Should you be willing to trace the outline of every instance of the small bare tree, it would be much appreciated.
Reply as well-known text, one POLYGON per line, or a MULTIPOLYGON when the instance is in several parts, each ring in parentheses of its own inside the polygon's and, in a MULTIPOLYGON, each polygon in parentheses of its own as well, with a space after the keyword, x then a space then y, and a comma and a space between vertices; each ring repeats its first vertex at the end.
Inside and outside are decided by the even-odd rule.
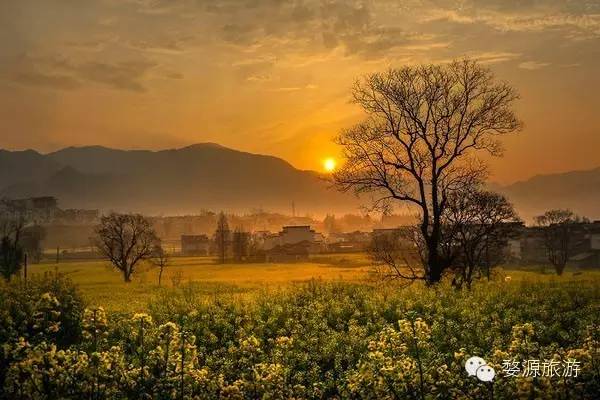
POLYGON ((0 220, 0 273, 4 279, 8 281, 11 277, 19 272, 22 266, 24 259, 24 252, 22 244, 22 239, 25 221, 21 215, 15 216, 3 216, 0 220))
POLYGON ((408 284, 412 283, 415 280, 421 280, 425 278, 423 269, 422 248, 421 237, 417 227, 409 226, 396 229, 383 233, 375 234, 372 238, 371 242, 367 249, 369 255, 374 264, 374 271, 377 278, 384 280, 398 280, 408 284))
POLYGON ((151 257, 155 246, 158 241, 156 234, 149 221, 140 214, 124 214, 113 213, 102 217, 100 223, 95 229, 96 239, 96 245, 102 255, 108 258, 115 268, 121 271, 125 282, 130 282, 136 267, 140 261, 151 257))
POLYGON ((159 269, 158 282, 159 288, 161 285, 163 273, 166 267, 170 265, 171 259, 170 255, 164 248, 161 244, 156 244, 153 249, 152 255, 150 259, 151 263, 159 269))
POLYGON ((493 192, 474 189, 452 194, 449 198, 447 210, 444 219, 444 230, 447 240, 451 245, 453 253, 452 266, 455 271, 454 284, 458 287, 465 285, 470 288, 476 273, 478 276, 485 275, 489 280, 491 268, 504 260, 509 239, 516 237, 521 223, 511 203, 502 195, 493 192))
POLYGON ((249 240, 250 238, 249 233, 244 231, 242 227, 239 227, 234 230, 232 240, 232 247, 233 257, 236 262, 241 262, 247 259, 249 252, 249 240))
POLYGON ((224 264, 227 258, 228 249, 230 244, 230 238, 231 234, 225 213, 221 212, 218 217, 217 223, 217 227, 214 236, 214 241, 219 264, 224 264))
POLYGON ((27 253, 28 260, 30 260, 35 263, 39 263, 43 254, 43 249, 42 247, 43 241, 46 236, 46 231, 44 227, 40 225, 36 224, 32 224, 24 229, 22 233, 22 237, 21 241, 23 250, 27 253))
POLYGON ((557 274, 562 275, 569 259, 573 255, 574 245, 573 231, 576 224, 585 221, 570 210, 566 209, 554 209, 546 212, 542 215, 535 217, 536 224, 543 230, 544 242, 549 262, 553 265, 557 274))
POLYGON ((481 150, 493 155, 500 155, 502 149, 496 137, 519 130, 521 124, 511 109, 518 95, 507 83, 495 81, 492 71, 467 59, 449 64, 410 66, 370 75, 356 83, 353 92, 354 101, 362 107, 366 114, 366 120, 338 135, 337 142, 343 148, 345 163, 334 175, 334 181, 340 190, 352 190, 358 193, 371 193, 374 198, 374 207, 383 206, 392 202, 410 203, 420 214, 419 228, 425 247, 424 279, 431 284, 438 282, 448 265, 441 253, 443 215, 450 195, 481 180, 485 174, 485 166, 475 159, 475 153, 481 150))

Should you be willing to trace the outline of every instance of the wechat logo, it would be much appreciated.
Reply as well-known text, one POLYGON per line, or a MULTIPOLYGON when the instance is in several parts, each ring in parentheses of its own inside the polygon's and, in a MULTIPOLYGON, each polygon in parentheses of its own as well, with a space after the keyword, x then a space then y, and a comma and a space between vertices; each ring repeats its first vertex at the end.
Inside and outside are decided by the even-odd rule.
POLYGON ((476 376, 480 381, 485 382, 490 382, 494 379, 495 375, 495 371, 492 367, 488 365, 484 359, 480 357, 475 356, 468 359, 465 364, 465 368, 469 376, 476 376))

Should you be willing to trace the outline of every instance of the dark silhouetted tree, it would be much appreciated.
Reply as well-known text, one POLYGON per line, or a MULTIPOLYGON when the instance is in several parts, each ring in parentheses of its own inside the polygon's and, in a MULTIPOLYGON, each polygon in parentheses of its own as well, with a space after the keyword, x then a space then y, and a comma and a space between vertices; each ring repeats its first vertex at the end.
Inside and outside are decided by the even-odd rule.
POLYGON ((323 223, 324 229, 327 234, 331 234, 338 233, 340 230, 338 224, 336 220, 335 215, 329 215, 329 214, 324 217, 323 223))
POLYGON ((374 234, 368 247, 367 251, 375 266, 376 277, 385 280, 399 280, 404 281, 408 284, 415 280, 425 279, 423 265, 421 236, 417 228, 413 226, 407 226, 379 234, 374 234))
POLYGON ((217 262, 222 265, 227 260, 228 249, 230 245, 230 238, 231 234, 226 216, 222 211, 217 218, 217 227, 214 236, 214 240, 217 257, 217 262))
POLYGON ((574 227, 579 223, 585 220, 574 214, 571 210, 565 209, 554 209, 546 212, 542 215, 535 217, 536 224, 543 230, 544 244, 549 262, 553 265, 557 274, 562 275, 569 259, 573 254, 575 242, 573 236, 574 227))
POLYGON ((169 254, 160 243, 159 243, 154 246, 150 260, 153 265, 159 269, 158 281, 158 285, 161 286, 162 278, 164 270, 170 265, 171 259, 169 254))
POLYGON ((242 228, 236 228, 233 233, 232 242, 232 248, 233 256, 235 261, 240 262, 247 259, 249 252, 249 243, 250 245, 249 237, 249 233, 242 230, 242 228))
POLYGON ((19 272, 22 266, 24 255, 24 251, 22 245, 22 235, 24 227, 24 220, 22 216, 18 215, 4 216, 0 221, 0 273, 5 280, 10 280, 11 277, 19 272))
POLYGON ((493 155, 500 155, 502 149, 496 137, 519 130, 521 124, 511 108, 518 95, 508 84, 496 80, 490 70, 469 59, 446 64, 410 66, 370 75, 357 82, 353 90, 354 101, 362 107, 366 114, 365 120, 340 134, 336 141, 343 149, 345 162, 333 177, 339 190, 352 190, 358 193, 370 193, 373 197, 373 206, 384 208, 395 202, 410 203, 420 214, 419 230, 425 245, 424 279, 430 284, 438 282, 448 265, 441 254, 443 216, 451 193, 471 186, 485 177, 485 167, 474 157, 476 152, 483 151, 493 155))
POLYGON ((448 199, 448 206, 445 214, 443 226, 444 237, 451 247, 451 264, 456 274, 454 284, 458 287, 465 285, 470 288, 475 275, 490 277, 491 268, 505 260, 509 240, 517 236, 521 222, 511 203, 503 196, 493 192, 476 189, 453 193, 448 199))
POLYGON ((101 218, 100 223, 95 229, 96 237, 95 243, 101 254, 108 258, 115 268, 121 271, 125 282, 130 282, 136 267, 140 261, 151 257, 155 246, 159 241, 149 221, 141 215, 137 214, 124 214, 112 213, 101 218))
POLYGON ((28 260, 29 260, 35 263, 39 263, 41 259, 43 251, 42 243, 46 235, 46 231, 44 227, 39 225, 33 225, 25 228, 22 233, 22 246, 23 250, 27 253, 28 260))

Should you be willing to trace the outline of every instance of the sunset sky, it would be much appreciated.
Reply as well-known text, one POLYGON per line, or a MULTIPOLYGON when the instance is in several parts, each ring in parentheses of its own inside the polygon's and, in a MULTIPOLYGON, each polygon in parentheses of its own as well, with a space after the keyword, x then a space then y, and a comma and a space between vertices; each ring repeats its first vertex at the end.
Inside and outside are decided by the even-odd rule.
POLYGON ((414 63, 444 62, 467 55, 489 65, 500 79, 509 81, 523 95, 516 108, 525 125, 524 131, 505 140, 505 158, 492 161, 493 180, 507 183, 537 174, 600 167, 600 1, 487 0, 483 1, 409 1, 157 0, 37 0, 0 1, 0 93, 1 147, 11 149, 33 148, 45 152, 68 146, 98 144, 111 147, 160 149, 202 142, 216 142, 232 148, 282 157, 300 169, 321 169, 324 159, 338 155, 331 138, 361 118, 360 109, 348 102, 352 81, 366 73, 414 63))

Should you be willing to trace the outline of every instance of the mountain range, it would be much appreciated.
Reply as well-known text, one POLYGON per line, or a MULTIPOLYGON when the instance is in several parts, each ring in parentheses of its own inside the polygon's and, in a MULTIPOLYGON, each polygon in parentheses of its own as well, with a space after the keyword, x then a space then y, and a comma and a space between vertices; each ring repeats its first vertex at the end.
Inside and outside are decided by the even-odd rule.
POLYGON ((549 209, 557 208, 570 209, 579 215, 595 220, 600 219, 600 167, 590 170, 572 171, 554 174, 538 175, 526 180, 517 182, 509 185, 495 187, 496 190, 506 195, 515 206, 521 217, 527 221, 549 209))
POLYGON ((133 211, 154 214, 176 214, 195 213, 202 209, 240 211, 263 208, 267 210, 291 213, 293 203, 298 213, 356 212, 359 202, 354 196, 334 191, 324 176, 312 171, 299 170, 280 158, 237 151, 212 143, 203 143, 182 148, 156 151, 142 150, 118 150, 99 146, 71 147, 47 154, 41 154, 33 150, 19 151, 0 150, 0 196, 15 198, 48 195, 57 197, 62 208, 96 208, 104 210, 133 211))
MULTIPOLYGON (((319 214, 357 212, 360 202, 355 196, 335 191, 323 175, 313 171, 299 170, 280 158, 238 151, 212 143, 202 143, 182 148, 156 151, 144 150, 120 150, 98 146, 70 147, 44 155, 33 150, 17 151, 0 150, 0 195, 14 198, 49 195, 57 197, 62 208, 97 208, 103 210, 134 211, 155 214, 172 214, 195 213, 202 209, 223 210, 241 212, 261 208, 290 214, 293 202, 298 214, 315 213, 319 214)), ((493 189, 507 195, 525 221, 550 208, 569 208, 581 215, 600 220, 600 168, 589 170, 537 176, 530 179, 504 186, 492 185, 493 189)))

